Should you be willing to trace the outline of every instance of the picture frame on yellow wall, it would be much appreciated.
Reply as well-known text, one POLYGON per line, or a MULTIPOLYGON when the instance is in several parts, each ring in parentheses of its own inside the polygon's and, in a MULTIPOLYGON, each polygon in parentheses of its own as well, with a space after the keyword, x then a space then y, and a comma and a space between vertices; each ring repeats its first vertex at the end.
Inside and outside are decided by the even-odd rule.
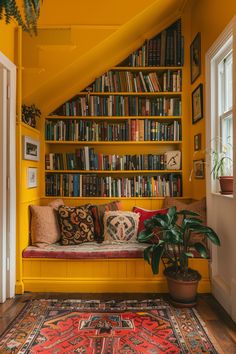
POLYGON ((36 188, 37 186, 37 168, 31 167, 30 166, 27 170, 27 188, 36 188))
POLYGON ((201 84, 199 84, 196 89, 192 92, 192 123, 194 124, 198 121, 203 118, 203 85, 201 84))
POLYGON ((39 161, 40 153, 39 148, 40 150, 40 145, 39 141, 27 136, 23 136, 23 157, 25 160, 38 161, 39 161))
POLYGON ((194 178, 199 179, 203 179, 205 178, 204 167, 204 160, 202 159, 198 160, 194 160, 193 163, 193 172, 194 178))
POLYGON ((191 79, 191 83, 194 83, 201 73, 201 35, 199 31, 195 37, 193 41, 190 46, 190 69, 191 79))
POLYGON ((198 151, 201 150, 201 134, 198 134, 194 135, 194 151, 198 151))

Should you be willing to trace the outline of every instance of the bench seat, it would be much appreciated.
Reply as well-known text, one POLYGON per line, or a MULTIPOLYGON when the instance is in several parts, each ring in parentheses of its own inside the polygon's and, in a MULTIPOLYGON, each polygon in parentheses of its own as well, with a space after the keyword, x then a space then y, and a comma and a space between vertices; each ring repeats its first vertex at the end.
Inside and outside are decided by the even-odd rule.
MULTIPOLYGON (((33 246, 29 246, 23 251, 22 258, 22 282, 18 285, 17 293, 23 293, 24 291, 35 292, 60 292, 93 293, 160 293, 167 292, 166 278, 163 274, 163 265, 160 266, 160 271, 158 275, 153 275, 150 266, 143 258, 143 251, 148 244, 138 243, 118 244, 108 244, 86 243, 76 246, 63 246, 59 244, 54 244, 42 249, 33 246)), ((191 268, 197 269, 202 276, 198 290, 200 292, 211 292, 208 259, 192 258, 188 261, 191 268)))

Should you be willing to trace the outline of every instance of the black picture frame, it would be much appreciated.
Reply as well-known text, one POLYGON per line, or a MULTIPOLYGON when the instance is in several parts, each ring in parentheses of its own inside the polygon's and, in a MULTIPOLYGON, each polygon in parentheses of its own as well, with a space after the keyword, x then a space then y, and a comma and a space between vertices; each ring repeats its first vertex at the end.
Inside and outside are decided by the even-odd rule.
POLYGON ((190 67, 191 83, 194 83, 201 73, 201 36, 200 32, 198 32, 191 44, 190 47, 190 67))
POLYGON ((203 85, 201 84, 200 83, 192 93, 192 124, 194 124, 203 118, 203 85))
POLYGON ((194 151, 198 151, 201 150, 201 135, 200 133, 195 135, 194 136, 194 151))

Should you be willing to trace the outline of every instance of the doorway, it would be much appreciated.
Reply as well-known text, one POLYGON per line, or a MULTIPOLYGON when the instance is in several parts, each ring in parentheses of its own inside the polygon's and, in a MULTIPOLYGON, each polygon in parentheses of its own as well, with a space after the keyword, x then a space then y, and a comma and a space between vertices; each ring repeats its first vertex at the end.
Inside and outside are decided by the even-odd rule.
POLYGON ((16 112, 15 108, 16 104, 16 67, 4 54, 0 52, 0 303, 2 303, 8 298, 14 297, 15 293, 15 268, 16 260, 15 262, 16 234, 16 180, 15 155, 16 157, 15 148, 16 144, 15 139, 16 112))

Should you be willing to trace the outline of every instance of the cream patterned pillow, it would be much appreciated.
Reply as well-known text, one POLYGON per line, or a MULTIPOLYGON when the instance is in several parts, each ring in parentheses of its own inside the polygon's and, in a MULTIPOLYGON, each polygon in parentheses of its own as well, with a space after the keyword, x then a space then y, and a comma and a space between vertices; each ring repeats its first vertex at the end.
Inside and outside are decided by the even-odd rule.
POLYGON ((139 218, 140 215, 137 213, 126 211, 106 211, 104 217, 104 237, 105 241, 117 243, 130 242, 136 242, 137 238, 139 218))

